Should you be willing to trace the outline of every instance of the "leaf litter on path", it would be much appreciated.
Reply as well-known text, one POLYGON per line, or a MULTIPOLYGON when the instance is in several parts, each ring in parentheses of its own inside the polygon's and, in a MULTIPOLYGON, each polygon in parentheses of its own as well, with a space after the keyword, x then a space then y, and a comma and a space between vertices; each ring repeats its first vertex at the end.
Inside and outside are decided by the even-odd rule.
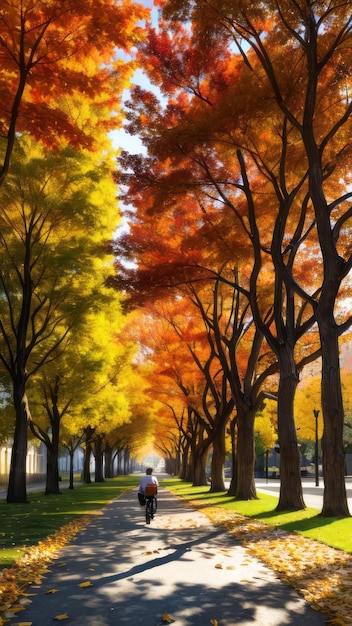
MULTIPOLYGON (((249 552, 257 557, 278 575, 283 580, 300 592, 313 609, 329 614, 331 618, 328 623, 344 626, 352 623, 352 555, 292 532, 288 532, 242 516, 232 511, 228 511, 220 507, 210 507, 205 510, 202 502, 191 501, 195 509, 201 509, 214 525, 221 525, 247 548, 249 552)), ((4 613, 13 611, 20 598, 28 597, 26 590, 31 583, 40 584, 49 562, 56 558, 57 551, 72 539, 74 535, 89 523, 93 517, 87 515, 72 522, 53 535, 32 548, 9 568, 4 569, 0 574, 0 626, 4 621, 4 613)), ((183 526, 194 526, 194 521, 188 515, 183 526)), ((59 615, 54 620, 68 619, 67 615, 59 615)), ((86 580, 80 586, 92 586, 86 580)))
POLYGON ((345 626, 352 623, 352 555, 292 532, 288 532, 245 517, 219 507, 211 507, 204 509, 204 502, 191 501, 195 508, 202 508, 203 513, 209 518, 214 525, 221 525, 238 540, 242 542, 248 551, 257 557, 283 580, 300 592, 313 609, 328 614, 332 618, 329 623, 345 626))

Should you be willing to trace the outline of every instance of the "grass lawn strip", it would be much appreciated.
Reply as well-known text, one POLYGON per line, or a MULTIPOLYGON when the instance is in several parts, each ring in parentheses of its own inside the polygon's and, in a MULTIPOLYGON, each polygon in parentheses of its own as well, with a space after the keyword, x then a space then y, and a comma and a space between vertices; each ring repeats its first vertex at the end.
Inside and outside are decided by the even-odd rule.
POLYGON ((243 543, 250 553, 254 555, 267 565, 283 580, 300 592, 308 603, 315 609, 341 620, 338 624, 352 624, 352 559, 351 555, 313 540, 306 538, 294 533, 270 527, 263 523, 255 520, 250 520, 233 512, 224 510, 220 507, 211 507, 204 509, 204 504, 193 500, 193 504, 196 508, 201 507, 205 515, 216 525, 221 525, 243 543))
MULTIPOLYGON (((267 565, 283 580, 300 592, 308 603, 315 609, 331 616, 330 622, 343 626, 352 623, 352 555, 347 552, 327 545, 321 542, 258 520, 253 517, 246 516, 228 508, 241 504, 217 494, 210 494, 208 488, 198 491, 189 492, 189 486, 173 478, 172 481, 162 481, 164 486, 205 514, 214 525, 221 525, 238 540, 242 542, 250 553, 254 555, 267 565), (215 500, 220 498, 221 504, 217 506, 215 500)), ((89 524, 93 516, 101 514, 101 510, 89 510, 63 526, 51 535, 25 550, 24 554, 15 561, 12 566, 0 572, 0 626, 6 623, 8 617, 23 609, 23 605, 28 601, 26 590, 31 583, 39 584, 50 562, 57 558, 58 551, 65 545, 84 527, 89 524)), ((121 484, 116 497, 134 485, 130 483, 121 488, 121 484)), ((105 502, 101 501, 101 508, 112 499, 107 498, 105 502)))
POLYGON ((57 556, 58 551, 70 542, 76 534, 89 524, 92 519, 93 513, 83 516, 72 521, 51 536, 32 547, 9 568, 5 568, 0 574, 0 626, 6 623, 7 619, 23 609, 26 602, 26 598, 31 595, 26 593, 28 586, 34 583, 38 585, 41 581, 48 568, 48 564, 54 560, 57 556))
POLYGON ((283 514, 274 511, 278 499, 261 494, 258 500, 245 502, 237 501, 223 493, 211 493, 208 487, 194 487, 177 479, 165 481, 171 491, 205 514, 214 525, 221 525, 246 547, 248 551, 267 565, 283 580, 299 591, 312 608, 332 616, 330 622, 342 626, 352 623, 352 556, 350 552, 352 525, 352 519, 320 518, 314 510, 308 509, 301 511, 283 514), (339 537, 337 541, 339 545, 347 544, 349 552, 333 547, 315 539, 298 534, 303 527, 305 532, 314 532, 319 537, 326 537, 327 541, 331 541, 330 527, 345 529, 345 539, 339 537), (262 516, 268 523, 255 518, 255 511, 258 517, 262 516), (299 531, 287 530, 287 527, 296 527, 299 531), (249 514, 244 516, 243 509, 249 514), (236 508, 240 509, 241 513, 236 512, 236 508), (278 528, 279 524, 286 528, 278 528))
MULTIPOLYGON (((38 493, 32 493, 30 503, 23 505, 8 505, 2 501, 0 508, 7 512, 7 528, 15 525, 19 529, 24 525, 35 527, 37 522, 38 508, 48 520, 46 527, 37 529, 39 540, 33 542, 31 546, 20 545, 16 559, 10 550, 11 565, 0 570, 0 626, 4 625, 8 619, 23 610, 25 604, 30 601, 27 591, 30 584, 40 584, 43 576, 47 572, 49 564, 58 557, 59 550, 69 543, 75 535, 90 523, 94 516, 102 514, 104 506, 130 489, 138 485, 139 477, 131 477, 121 476, 101 483, 86 485, 81 485, 71 491, 65 489, 62 495, 52 496, 44 496, 38 493), (60 526, 67 517, 72 518, 69 522, 60 526), (49 534, 51 528, 56 524, 57 530, 49 534), (23 518, 23 506, 28 510, 23 518), (35 519, 31 525, 31 513, 35 519), (46 537, 42 537, 47 528, 46 537)), ((17 530, 16 540, 23 535, 22 530, 17 530)), ((6 543, 6 533, 3 533, 2 541, 6 543)), ((28 527, 24 534, 29 536, 28 527)), ((5 513, 3 513, 3 521, 5 524, 5 513)), ((34 541, 34 529, 31 537, 34 541)))

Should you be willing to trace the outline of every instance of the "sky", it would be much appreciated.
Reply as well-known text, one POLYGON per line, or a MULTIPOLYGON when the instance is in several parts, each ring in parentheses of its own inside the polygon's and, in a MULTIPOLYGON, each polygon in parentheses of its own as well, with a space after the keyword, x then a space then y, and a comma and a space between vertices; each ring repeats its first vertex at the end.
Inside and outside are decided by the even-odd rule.
MULTIPOLYGON (((144 151, 143 145, 137 136, 132 136, 125 132, 123 128, 111 132, 110 135, 115 149, 121 149, 136 154, 144 151)), ((142 70, 138 69, 134 74, 131 81, 132 84, 136 84, 151 90, 156 89, 149 82, 144 75, 142 70)), ((158 11, 157 7, 153 6, 153 0, 140 0, 143 5, 151 9, 151 21, 153 26, 156 27, 158 22, 158 11)), ((123 101, 127 101, 129 98, 129 90, 125 90, 123 101)))

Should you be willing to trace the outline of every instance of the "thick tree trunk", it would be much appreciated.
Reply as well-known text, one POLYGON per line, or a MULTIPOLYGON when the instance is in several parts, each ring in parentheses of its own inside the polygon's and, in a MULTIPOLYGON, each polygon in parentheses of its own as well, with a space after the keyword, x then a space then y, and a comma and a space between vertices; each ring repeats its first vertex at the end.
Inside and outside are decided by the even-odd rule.
POLYGON ((58 458, 58 450, 54 448, 53 444, 47 447, 47 463, 46 484, 45 495, 56 494, 60 494, 59 483, 58 458))
POLYGON ((323 265, 323 278, 319 301, 315 312, 319 329, 322 355, 322 403, 324 426, 324 432, 322 442, 324 483, 325 487, 324 492, 322 515, 328 517, 349 516, 345 482, 345 463, 343 449, 343 428, 344 416, 340 376, 338 330, 334 315, 338 292, 345 273, 345 262, 337 249, 339 229, 336 233, 336 217, 332 218, 331 209, 325 196, 325 175, 322 159, 321 138, 316 139, 314 120, 320 67, 318 45, 315 26, 312 19, 307 26, 309 30, 309 51, 307 55, 309 78, 307 84, 306 107, 302 135, 309 162, 309 190, 314 209, 323 265))
POLYGON ((323 507, 321 515, 325 517, 346 517, 350 515, 347 498, 345 480, 345 459, 343 443, 343 434, 344 414, 341 388, 338 337, 337 328, 335 322, 328 314, 322 315, 322 320, 318 312, 318 321, 321 339, 322 351, 322 405, 324 421, 324 428, 322 440, 322 454, 324 485, 323 507))
POLYGON ((105 478, 113 478, 113 451, 110 445, 109 444, 105 444, 105 478))
POLYGON ((95 482, 104 482, 103 461, 102 438, 99 436, 97 436, 94 441, 95 451, 95 482))
POLYGON ((213 441, 213 450, 211 468, 211 486, 210 491, 214 493, 225 491, 224 472, 224 466, 226 454, 225 443, 225 435, 226 421, 217 431, 213 441))
POLYGON ((207 486, 206 466, 206 462, 209 449, 208 444, 206 447, 203 445, 198 447, 194 453, 193 472, 193 486, 207 486))
POLYGON ((232 419, 230 423, 231 445, 232 474, 231 479, 230 486, 228 492, 227 492, 229 496, 235 496, 237 488, 237 452, 236 448, 237 440, 236 442, 237 428, 237 415, 236 418, 232 419))
POLYGON ((281 511, 290 510, 300 510, 306 508, 304 503, 300 470, 300 456, 298 446, 297 436, 293 410, 295 393, 298 382, 298 375, 295 364, 293 351, 287 342, 278 349, 278 354, 280 369, 280 374, 278 394, 278 428, 280 451, 280 495, 277 510, 281 511))
POLYGON ((125 448, 124 453, 124 475, 128 475, 129 474, 130 462, 130 452, 128 448, 125 448))
POLYGON ((235 494, 237 500, 250 500, 257 499, 256 489, 254 477, 255 453, 254 424, 255 412, 252 410, 238 407, 237 420, 237 482, 235 494))
POLYGON ((92 451, 92 437, 94 430, 89 425, 85 430, 85 450, 84 455, 83 472, 82 481, 86 484, 91 484, 90 462, 92 451))
POLYGON ((27 503, 26 482, 26 465, 28 441, 28 405, 25 390, 24 380, 20 381, 14 381, 14 389, 13 394, 16 420, 11 458, 9 479, 7 495, 7 503, 27 503))
POLYGON ((188 482, 192 482, 192 464, 190 460, 191 453, 190 448, 190 444, 189 442, 185 444, 183 452, 179 474, 178 473, 179 478, 188 482))
POLYGON ((47 447, 47 462, 46 485, 45 495, 60 493, 59 484, 58 455, 59 457, 59 441, 60 419, 57 411, 54 408, 53 415, 56 419, 51 419, 51 441, 47 447))

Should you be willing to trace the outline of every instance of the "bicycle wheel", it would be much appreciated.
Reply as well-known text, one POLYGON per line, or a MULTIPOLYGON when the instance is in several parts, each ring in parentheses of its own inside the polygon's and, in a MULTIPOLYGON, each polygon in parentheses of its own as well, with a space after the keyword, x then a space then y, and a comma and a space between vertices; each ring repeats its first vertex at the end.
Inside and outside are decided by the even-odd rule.
POLYGON ((146 524, 150 524, 151 516, 152 516, 151 511, 151 499, 148 498, 146 504, 146 524))

